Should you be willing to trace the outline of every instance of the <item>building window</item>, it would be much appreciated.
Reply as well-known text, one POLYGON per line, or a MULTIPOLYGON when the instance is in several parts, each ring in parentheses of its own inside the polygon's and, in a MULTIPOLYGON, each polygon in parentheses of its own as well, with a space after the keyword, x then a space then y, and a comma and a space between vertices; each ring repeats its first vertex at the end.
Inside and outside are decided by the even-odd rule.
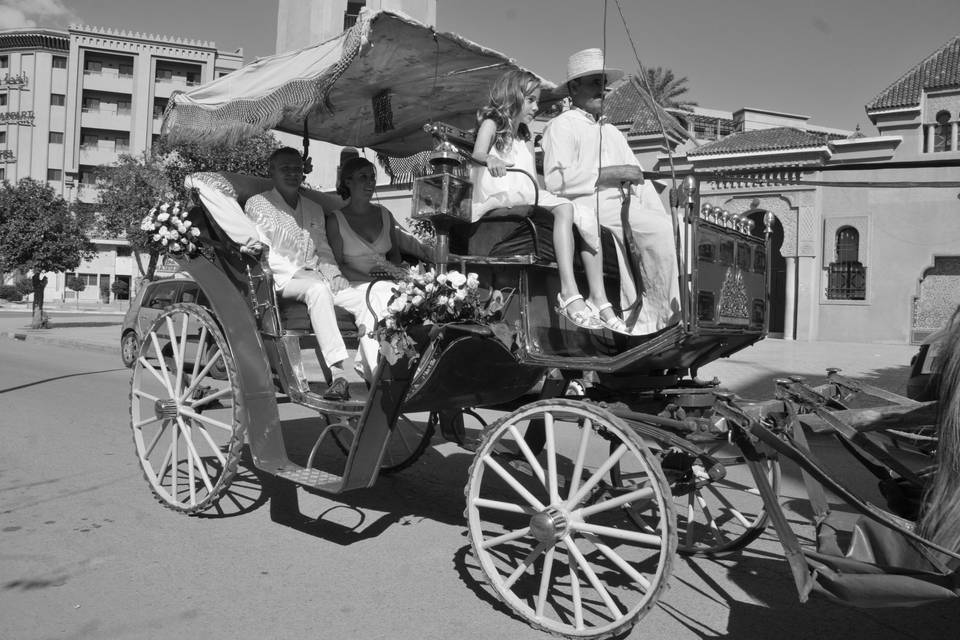
POLYGON ((354 26, 358 18, 360 11, 365 5, 365 1, 347 1, 347 8, 344 15, 343 29, 346 30, 354 26))
POLYGON ((65 69, 67 66, 67 58, 63 56, 52 56, 52 68, 56 68, 65 69))
POLYGON ((6 106, 8 103, 8 95, 4 93, 5 94, 0 94, 0 106, 6 106))
POLYGON ((4 167, 0 167, 0 180, 5 180, 6 176, 5 175, 5 169, 4 167))
POLYGON ((49 134, 49 143, 58 144, 63 144, 63 132, 59 132, 51 131, 49 134))
POLYGON ((833 300, 865 300, 866 269, 859 260, 859 249, 860 243, 859 232, 852 226, 843 226, 837 230, 835 260, 828 265, 828 275, 827 298, 833 300))
POLYGON ((0 69, 4 69, 8 68, 9 64, 9 59, 7 55, 4 55, 0 56, 0 69))
POLYGON ((51 94, 51 106, 65 106, 65 94, 51 94))
POLYGON ((48 168, 47 173, 47 181, 62 181, 62 169, 52 169, 48 168))
POLYGON ((951 134, 950 113, 944 110, 937 113, 935 120, 934 131, 934 136, 933 151, 938 152, 951 151, 951 134))
POLYGON ((5 144, 7 140, 7 132, 5 131, 0 131, 0 144, 5 144))

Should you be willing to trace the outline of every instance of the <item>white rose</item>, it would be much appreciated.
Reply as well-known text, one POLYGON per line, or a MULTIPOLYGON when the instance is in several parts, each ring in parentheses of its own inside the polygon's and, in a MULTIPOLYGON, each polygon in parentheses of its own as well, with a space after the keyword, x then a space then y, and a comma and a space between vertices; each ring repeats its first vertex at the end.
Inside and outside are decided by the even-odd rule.
POLYGON ((160 241, 162 236, 158 233, 156 233, 151 236, 151 238, 152 240, 156 242, 156 241, 160 241))
POLYGON ((438 306, 444 306, 446 305, 448 301, 448 297, 445 295, 439 295, 436 301, 438 306))
POLYGON ((170 207, 169 203, 166 203, 166 202, 161 204, 159 208, 161 212, 166 212, 169 208, 170 207))
POLYGON ((424 288, 425 293, 429 294, 432 293, 436 290, 436 285, 432 282, 425 285, 424 288))
POLYGON ((459 272, 454 270, 447 273, 447 277, 448 281, 453 288, 458 288, 462 286, 466 283, 467 279, 464 275, 459 272))
POLYGON ((165 211, 162 212, 156 216, 156 220, 160 222, 164 222, 168 220, 170 218, 170 214, 165 211))
POLYGON ((440 285, 446 283, 447 279, 447 274, 437 274, 435 278, 436 283, 440 285))
POLYGON ((467 294, 467 290, 465 289, 457 289, 454 295, 454 297, 458 300, 463 300, 466 298, 467 294))
POLYGON ((396 328, 396 322, 394 318, 390 317, 388 317, 385 321, 385 327, 391 329, 396 328))
POLYGON ((388 305, 388 309, 393 312, 396 313, 400 312, 404 310, 407 304, 408 299, 406 294, 404 292, 394 300, 388 305))
POLYGON ((198 237, 200 234, 200 230, 197 228, 191 228, 189 231, 190 235, 194 237, 198 237))
POLYGON ((166 246, 168 243, 168 239, 165 237, 160 240, 160 241, 163 246, 166 246))
POLYGON ((161 227, 158 231, 159 235, 163 238, 168 238, 170 234, 169 230, 165 227, 161 227))
MULTIPOLYGON (((189 220, 184 220, 183 222, 183 226, 188 229, 192 226, 192 222, 189 220)), ((477 274, 472 274, 475 275, 477 274)))
POLYGON ((420 295, 416 295, 411 299, 411 303, 415 306, 418 306, 422 304, 424 300, 424 296, 420 295))
POLYGON ((170 246, 171 250, 177 252, 181 251, 181 245, 177 242, 173 242, 170 246))

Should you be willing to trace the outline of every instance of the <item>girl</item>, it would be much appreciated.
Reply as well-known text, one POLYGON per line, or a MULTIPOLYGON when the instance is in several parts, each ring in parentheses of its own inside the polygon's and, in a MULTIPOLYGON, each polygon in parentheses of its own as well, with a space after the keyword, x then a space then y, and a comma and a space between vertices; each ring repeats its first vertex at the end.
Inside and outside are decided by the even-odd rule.
MULTIPOLYGON (((501 75, 492 85, 488 104, 478 111, 478 127, 473 154, 474 159, 487 165, 473 170, 473 215, 477 218, 491 209, 534 204, 533 184, 523 174, 505 171, 507 167, 516 167, 536 176, 533 156, 527 144, 530 139, 529 126, 537 112, 540 93, 540 80, 531 73, 519 70, 510 70, 501 75)), ((604 288, 599 237, 595 220, 588 214, 579 212, 571 202, 541 190, 538 205, 551 211, 554 217, 553 237, 560 278, 561 290, 558 296, 558 313, 580 327, 593 330, 605 327, 616 332, 628 333, 627 328, 608 302, 604 288), (579 292, 573 270, 574 244, 572 225, 576 222, 586 247, 581 253, 590 292, 586 301, 579 292)))

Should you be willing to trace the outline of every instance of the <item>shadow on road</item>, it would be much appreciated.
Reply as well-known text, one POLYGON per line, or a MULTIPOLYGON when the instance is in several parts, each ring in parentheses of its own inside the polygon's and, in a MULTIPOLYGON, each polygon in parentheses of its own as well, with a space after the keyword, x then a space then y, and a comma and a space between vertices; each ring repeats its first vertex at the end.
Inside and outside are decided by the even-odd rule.
POLYGON ((3 389, 0 389, 0 394, 11 392, 38 385, 44 384, 55 381, 70 378, 82 376, 95 375, 126 370, 119 366, 118 368, 96 371, 87 371, 69 374, 53 377, 3 389))

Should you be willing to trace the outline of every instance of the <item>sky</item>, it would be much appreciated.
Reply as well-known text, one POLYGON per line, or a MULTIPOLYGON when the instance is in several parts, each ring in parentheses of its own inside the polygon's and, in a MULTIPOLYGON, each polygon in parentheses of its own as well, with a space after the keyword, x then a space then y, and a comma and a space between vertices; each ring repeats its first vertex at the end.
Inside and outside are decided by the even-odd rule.
MULTIPOLYGON (((811 124, 852 130, 858 123, 866 134, 876 133, 862 107, 914 65, 960 33, 960 13, 956 0, 619 0, 627 27, 621 21, 616 0, 438 0, 438 30, 451 31, 516 59, 518 63, 553 81, 563 82, 567 57, 580 49, 605 46, 608 65, 632 72, 639 68, 638 59, 646 67, 664 66, 688 80, 689 98, 703 107, 731 111, 747 106, 810 116, 811 124)), ((0 0, 0 29, 26 26, 60 28, 75 23, 216 42, 218 49, 232 51, 242 47, 246 60, 275 53, 277 0, 0 0)))

